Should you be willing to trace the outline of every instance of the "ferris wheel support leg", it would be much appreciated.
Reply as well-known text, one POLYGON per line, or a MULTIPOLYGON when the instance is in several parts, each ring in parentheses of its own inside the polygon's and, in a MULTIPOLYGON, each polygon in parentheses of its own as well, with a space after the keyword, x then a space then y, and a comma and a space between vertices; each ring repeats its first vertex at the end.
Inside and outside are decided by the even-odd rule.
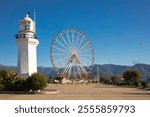
MULTIPOLYGON (((69 68, 69 65, 71 61, 71 59, 70 59, 67 64, 63 72, 62 71, 62 75, 66 74, 69 68)), ((67 77, 67 76, 66 75, 66 77, 67 77)))
MULTIPOLYGON (((87 74, 87 72, 83 66, 81 65, 79 60, 77 59, 79 58, 75 58, 77 63, 78 63, 79 69, 82 69, 80 70, 83 75, 87 74)), ((85 77, 84 80, 86 79, 85 77)))
POLYGON ((68 67, 67 65, 62 73, 62 76, 65 74, 68 68, 68 67))
POLYGON ((77 66, 77 71, 79 75, 79 78, 81 78, 81 74, 79 66, 77 66))

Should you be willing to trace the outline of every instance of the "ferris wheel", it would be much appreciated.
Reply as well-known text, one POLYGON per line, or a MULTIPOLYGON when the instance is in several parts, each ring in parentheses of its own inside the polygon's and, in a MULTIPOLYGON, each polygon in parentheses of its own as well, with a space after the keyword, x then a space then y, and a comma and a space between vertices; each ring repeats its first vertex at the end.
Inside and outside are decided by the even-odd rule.
POLYGON ((87 39, 86 35, 79 31, 74 29, 69 29, 65 30, 56 35, 51 45, 50 52, 51 64, 52 62, 53 67, 62 77, 67 79, 71 78, 76 79, 86 78, 91 70, 94 63, 94 50, 92 44, 88 38, 87 39))

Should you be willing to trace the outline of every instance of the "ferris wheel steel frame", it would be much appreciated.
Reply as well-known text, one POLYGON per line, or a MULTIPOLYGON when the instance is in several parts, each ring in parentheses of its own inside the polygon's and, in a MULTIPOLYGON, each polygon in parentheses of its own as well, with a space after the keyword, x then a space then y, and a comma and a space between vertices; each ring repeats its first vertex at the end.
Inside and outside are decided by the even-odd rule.
POLYGON ((51 45, 50 52, 50 56, 52 65, 55 70, 60 75, 64 78, 69 79, 67 78, 74 77, 75 79, 80 78, 85 79, 88 75, 89 73, 92 69, 94 62, 94 50, 92 44, 88 38, 87 39, 86 35, 79 31, 75 29, 68 29, 66 30, 65 30, 56 35, 51 45))

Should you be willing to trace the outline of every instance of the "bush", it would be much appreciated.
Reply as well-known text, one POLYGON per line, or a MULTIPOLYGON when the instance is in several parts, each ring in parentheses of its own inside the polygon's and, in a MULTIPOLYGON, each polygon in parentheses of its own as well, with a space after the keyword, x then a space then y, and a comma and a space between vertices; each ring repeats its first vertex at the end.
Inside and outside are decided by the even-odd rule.
POLYGON ((0 86, 0 91, 4 90, 4 87, 1 83, 0 86))
POLYGON ((111 79, 113 84, 118 85, 122 85, 123 84, 123 80, 124 80, 121 76, 115 75, 116 76, 112 76, 111 79))
POLYGON ((12 71, 0 70, 0 90, 11 91, 25 91, 26 90, 25 86, 26 88, 25 84, 25 80, 26 82, 25 78, 22 78, 18 76, 16 72, 12 71))
POLYGON ((14 84, 17 77, 17 74, 13 71, 0 70, 0 77, 1 81, 0 82, 3 88, 3 90, 9 90, 10 91, 14 90, 14 84))
POLYGON ((129 70, 124 72, 123 77, 125 81, 126 84, 129 85, 138 87, 139 86, 141 82, 140 77, 140 73, 136 70, 129 70))
POLYGON ((135 81, 134 84, 134 86, 138 87, 142 84, 138 81, 135 81))
POLYGON ((0 90, 11 91, 30 91, 30 90, 34 91, 42 89, 44 89, 44 88, 47 84, 47 79, 44 75, 37 73, 36 73, 32 75, 27 78, 22 78, 18 76, 16 72, 12 71, 0 70, 0 90))
POLYGON ((44 89, 47 85, 47 78, 43 75, 39 73, 35 73, 33 74, 26 79, 26 87, 28 91, 32 90, 34 92, 38 90, 40 90, 44 89))
POLYGON ((150 87, 150 83, 146 82, 142 82, 141 84, 143 87, 144 88, 149 88, 150 87))
POLYGON ((14 91, 27 91, 26 84, 26 78, 24 78, 18 77, 14 83, 13 87, 14 86, 13 90, 14 88, 14 91))
POLYGON ((110 78, 105 77, 101 77, 100 80, 101 83, 108 84, 112 84, 112 82, 110 78))

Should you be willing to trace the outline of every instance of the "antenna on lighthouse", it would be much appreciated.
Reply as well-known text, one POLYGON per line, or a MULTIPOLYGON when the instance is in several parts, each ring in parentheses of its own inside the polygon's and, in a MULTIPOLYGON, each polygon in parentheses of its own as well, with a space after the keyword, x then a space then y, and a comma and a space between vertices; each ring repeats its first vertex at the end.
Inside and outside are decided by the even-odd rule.
POLYGON ((34 8, 34 22, 36 22, 36 13, 34 8))
MULTIPOLYGON (((34 8, 34 23, 36 29, 36 27, 36 13, 34 8)), ((36 31, 35 29, 35 34, 36 32, 36 31)))

